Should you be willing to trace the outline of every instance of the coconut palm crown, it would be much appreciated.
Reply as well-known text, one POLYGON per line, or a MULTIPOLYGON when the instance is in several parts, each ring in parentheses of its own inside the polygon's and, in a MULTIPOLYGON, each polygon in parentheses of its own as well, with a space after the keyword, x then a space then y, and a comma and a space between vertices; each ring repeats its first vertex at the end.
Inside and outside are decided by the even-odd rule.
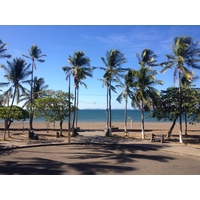
POLYGON ((163 68, 160 72, 164 73, 168 70, 173 68, 174 66, 174 84, 176 79, 179 75, 179 71, 180 72, 189 80, 190 80, 193 73, 190 69, 190 68, 195 69, 200 69, 200 63, 199 65, 200 59, 200 49, 199 44, 197 41, 195 44, 192 38, 188 36, 188 37, 181 36, 179 37, 175 37, 172 44, 172 54, 166 54, 167 60, 167 61, 160 64, 163 68))

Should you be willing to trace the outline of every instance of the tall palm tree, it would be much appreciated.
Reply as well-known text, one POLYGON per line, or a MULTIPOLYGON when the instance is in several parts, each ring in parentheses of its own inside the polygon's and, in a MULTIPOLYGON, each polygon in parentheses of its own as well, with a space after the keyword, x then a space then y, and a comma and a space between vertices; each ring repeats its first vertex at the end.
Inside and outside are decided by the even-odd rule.
POLYGON ((133 75, 132 70, 129 70, 125 77, 124 82, 126 82, 122 85, 117 86, 124 89, 119 95, 116 100, 120 103, 121 103, 123 98, 125 101, 125 105, 124 122, 124 131, 126 136, 127 134, 127 108, 128 102, 128 98, 129 96, 131 100, 133 97, 133 91, 131 89, 133 86, 133 82, 134 78, 133 75))
POLYGON ((8 128, 8 124, 10 117, 11 110, 15 100, 18 104, 20 96, 21 93, 25 93, 25 89, 22 84, 27 78, 27 77, 31 75, 31 71, 29 70, 30 66, 30 63, 28 66, 24 59, 18 58, 16 58, 12 60, 12 62, 7 61, 7 66, 3 65, 1 65, 1 68, 5 71, 5 75, 4 76, 8 81, 9 82, 0 83, 0 86, 7 86, 11 85, 9 88, 3 95, 6 96, 12 97, 12 100, 9 111, 8 112, 7 117, 5 120, 5 124, 4 141, 6 138, 6 132, 8 128))
POLYGON ((181 113, 182 105, 182 95, 181 76, 185 76, 187 80, 191 80, 191 70, 188 68, 199 69, 200 69, 200 65, 198 64, 200 60, 199 58, 200 56, 200 51, 199 44, 198 42, 194 43, 193 39, 190 37, 181 36, 179 37, 175 37, 172 44, 172 54, 168 54, 166 55, 167 59, 167 61, 160 64, 164 67, 163 68, 162 73, 166 72, 168 69, 175 68, 174 73, 174 83, 176 78, 178 78, 179 90, 179 100, 180 104, 179 107, 180 111, 179 122, 180 126, 179 131, 179 142, 183 144, 182 131, 182 117, 181 113))
POLYGON ((113 92, 117 93, 116 91, 116 87, 112 86, 114 85, 109 85, 108 80, 107 78, 103 78, 105 79, 100 79, 98 80, 102 81, 103 85, 102 83, 103 88, 105 85, 107 89, 106 92, 107 90, 106 95, 106 136, 109 136, 109 112, 108 114, 109 108, 109 87, 113 92))
MULTIPOLYGON (((94 68, 90 67, 90 59, 87 57, 86 57, 84 52, 82 51, 75 51, 73 57, 69 55, 68 60, 70 66, 66 66, 62 67, 63 70, 66 74, 66 80, 68 80, 69 82, 68 92, 70 96, 70 79, 71 75, 73 75, 74 79, 74 91, 75 95, 74 96, 74 116, 72 126, 72 136, 76 136, 78 135, 77 130, 78 112, 78 103, 79 89, 79 85, 82 84, 86 87, 88 86, 81 80, 88 78, 86 77, 92 77, 92 72, 94 68), (76 128, 75 125, 75 120, 76 122, 76 128)), ((69 121, 70 119, 70 114, 69 116, 69 121)), ((70 97, 69 98, 69 103, 70 101, 70 97)))
POLYGON ((108 106, 107 110, 108 114, 108 119, 107 124, 109 125, 108 129, 107 127, 106 136, 111 136, 112 134, 112 123, 111 104, 111 92, 112 82, 116 82, 121 84, 121 82, 120 78, 121 78, 124 76, 123 71, 124 73, 127 69, 121 67, 122 65, 122 64, 126 63, 126 60, 125 55, 118 50, 111 50, 106 52, 106 58, 102 57, 101 58, 106 67, 107 68, 101 67, 105 72, 103 76, 107 86, 107 96, 108 106))
POLYGON ((40 59, 45 56, 47 55, 43 54, 42 53, 42 52, 40 48, 36 45, 32 45, 30 49, 28 49, 28 54, 30 55, 25 55, 23 54, 21 55, 27 58, 32 60, 32 65, 31 82, 31 96, 30 111, 29 128, 32 129, 33 129, 33 113, 32 109, 33 99, 33 70, 36 69, 35 59, 36 60, 39 62, 43 62, 46 60, 40 59))
MULTIPOLYGON (((45 91, 48 87, 49 86, 45 84, 45 82, 44 78, 38 78, 35 76, 33 80, 33 93, 32 102, 33 104, 35 100, 39 98, 42 98, 44 95, 44 89, 45 91)), ((20 98, 20 102, 24 102, 23 107, 30 107, 31 101, 31 92, 28 90, 26 90, 26 94, 23 94, 22 98, 20 98)), ((28 82, 31 86, 31 80, 27 80, 29 81, 25 81, 25 83, 28 82)))
POLYGON ((8 54, 6 54, 7 49, 5 47, 8 45, 4 43, 3 42, 0 38, 0 58, 9 58, 12 56, 8 54))
POLYGON ((70 85, 71 81, 71 77, 73 69, 73 66, 70 67, 66 66, 61 68, 63 69, 64 73, 65 72, 67 76, 66 77, 66 82, 68 79, 68 106, 69 110, 68 121, 68 143, 70 143, 70 129, 72 128, 70 128, 71 112, 71 101, 70 103, 71 99, 71 93, 70 95, 71 91, 70 93, 71 87, 71 83, 70 85))
POLYGON ((194 86, 193 83, 200 78, 200 76, 193 75, 195 74, 192 71, 191 76, 189 80, 188 77, 182 76, 181 79, 181 85, 183 96, 183 98, 182 96, 184 102, 183 107, 184 113, 185 129, 185 135, 187 135, 187 112, 188 108, 187 104, 189 103, 191 106, 192 100, 191 102, 191 97, 190 95, 189 102, 187 102, 188 100, 186 96, 190 94, 193 91, 192 86, 194 86))
POLYGON ((142 134, 142 139, 145 139, 144 126, 144 113, 146 109, 150 109, 152 105, 154 100, 159 94, 158 90, 153 87, 156 84, 162 84, 164 83, 160 80, 155 80, 155 75, 159 73, 155 70, 152 70, 152 67, 157 66, 159 65, 155 59, 157 57, 155 53, 152 50, 148 49, 144 49, 141 55, 137 54, 136 55, 140 64, 141 68, 137 71, 133 70, 133 76, 135 77, 135 81, 133 84, 134 93, 135 93, 132 99, 132 104, 134 107, 136 106, 140 108, 141 112, 142 129, 141 136, 142 134))

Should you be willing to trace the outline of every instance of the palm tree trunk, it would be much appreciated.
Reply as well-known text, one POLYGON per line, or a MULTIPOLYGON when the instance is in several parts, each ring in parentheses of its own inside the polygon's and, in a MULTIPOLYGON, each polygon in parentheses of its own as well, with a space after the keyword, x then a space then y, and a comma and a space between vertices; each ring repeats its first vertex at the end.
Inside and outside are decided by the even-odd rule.
POLYGON ((10 128, 11 122, 10 119, 7 126, 8 134, 9 139, 11 137, 10 132, 10 128))
POLYGON ((107 127, 107 131, 109 128, 109 89, 107 86, 107 104, 106 113, 107 127))
POLYGON ((29 115, 29 126, 30 130, 33 130, 33 117, 32 108, 31 111, 29 115))
POLYGON ((112 116, 111 109, 112 111, 111 104, 111 82, 110 80, 109 93, 109 136, 112 136, 112 116))
POLYGON ((71 75, 69 75, 69 79, 68 90, 68 99, 69 103, 68 101, 68 107, 69 111, 67 112, 69 112, 68 121, 68 143, 70 143, 70 126, 71 112, 70 98, 70 79, 71 75))
POLYGON ((106 108, 106 127, 105 136, 109 136, 109 89, 107 85, 107 89, 106 100, 107 101, 106 108))
POLYGON ((76 103, 77 99, 76 101, 77 97, 77 91, 76 93, 77 88, 75 86, 75 92, 74 105, 74 112, 72 126, 72 136, 76 136, 75 122, 76 116, 76 103))
POLYGON ((141 117, 142 125, 142 129, 141 136, 142 134, 142 139, 145 139, 144 126, 144 103, 142 100, 142 110, 141 117))
POLYGON ((179 142, 182 143, 183 143, 182 132, 182 92, 181 81, 181 77, 180 76, 181 74, 179 70, 179 113, 180 111, 179 118, 179 123, 180 127, 179 134, 179 142))
POLYGON ((125 130, 124 131, 126 136, 127 134, 127 102, 128 104, 127 99, 127 95, 126 93, 125 102, 125 112, 124 121, 125 125, 124 123, 125 130))
POLYGON ((6 131, 8 131, 8 137, 10 137, 9 124, 8 123, 10 118, 10 114, 14 103, 14 101, 16 94, 16 87, 15 85, 14 93, 10 108, 8 112, 7 116, 5 120, 5 124, 4 135, 4 140, 6 140, 6 131))
POLYGON ((77 128, 78 117, 78 113, 79 99, 79 86, 77 89, 77 100, 76 105, 77 103, 76 108, 77 106, 76 113, 76 130, 77 128))
POLYGON ((30 106, 29 121, 29 129, 32 130, 33 130, 33 115, 32 111, 33 97, 33 72, 34 60, 32 60, 32 65, 31 80, 31 92, 30 96, 31 94, 30 101, 30 106))
POLYGON ((6 140, 6 135, 8 124, 8 120, 6 118, 4 124, 5 125, 4 134, 4 140, 6 140))

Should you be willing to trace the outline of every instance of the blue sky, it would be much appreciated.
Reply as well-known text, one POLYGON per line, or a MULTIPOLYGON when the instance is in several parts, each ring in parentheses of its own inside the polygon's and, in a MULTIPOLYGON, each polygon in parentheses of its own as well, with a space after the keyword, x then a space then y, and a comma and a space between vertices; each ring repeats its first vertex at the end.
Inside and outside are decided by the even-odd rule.
MULTIPOLYGON (((0 37, 7 45, 8 53, 12 55, 13 58, 17 57, 21 57, 21 54, 27 54, 27 50, 34 44, 38 45, 41 49, 43 53, 47 55, 44 63, 37 63, 37 68, 34 74, 38 77, 43 77, 49 86, 49 89, 67 91, 68 84, 65 79, 65 75, 62 69, 63 66, 70 66, 67 60, 69 55, 73 55, 74 52, 78 50, 84 51, 91 61, 91 66, 104 66, 101 57, 105 57, 106 51, 113 49, 117 49, 124 53, 127 60, 127 63, 122 66, 126 67, 130 67, 134 69, 140 69, 136 57, 136 53, 141 53, 144 48, 149 48, 155 52, 158 56, 157 61, 161 62, 166 60, 165 54, 171 53, 171 44, 174 37, 179 36, 191 36, 196 41, 200 41, 200 26, 196 25, 127 25, 6 25, 8 26, 0 25, 0 37)), ((101 86, 103 85, 99 79, 103 77, 103 71, 98 69, 93 72, 93 78, 88 78, 84 81, 88 87, 86 90, 83 85, 80 88, 80 109, 85 108, 105 108, 106 96, 106 88, 101 86)), ((155 86, 159 91, 173 85, 173 69, 163 74, 156 75, 156 78, 164 81, 164 86, 155 86)), ((115 100, 118 95, 113 93, 112 104, 112 108, 124 108, 124 103, 120 104, 115 100)), ((3 81, 3 70, 1 68, 0 73, 1 81, 3 81)), ((200 71, 196 70, 195 74, 200 76, 200 71)), ((195 83, 200 88, 200 80, 195 83)), ((6 63, 5 60, 1 60, 1 63, 6 63)), ((160 71, 161 67, 155 68, 160 71)), ((121 93, 119 89, 117 93, 121 93)))

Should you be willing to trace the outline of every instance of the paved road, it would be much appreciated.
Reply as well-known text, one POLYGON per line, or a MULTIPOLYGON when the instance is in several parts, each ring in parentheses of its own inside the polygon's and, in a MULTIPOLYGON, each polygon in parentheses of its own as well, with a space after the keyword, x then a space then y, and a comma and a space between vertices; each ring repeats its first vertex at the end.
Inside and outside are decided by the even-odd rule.
POLYGON ((36 147, 15 149, 4 151, 0 151, 0 174, 33 175, 68 175, 66 174, 75 175, 122 175, 120 174, 127 175, 200 175, 200 157, 195 157, 173 154, 162 150, 162 146, 141 144, 133 145, 135 144, 124 144, 98 145, 75 144, 71 145, 40 146, 36 147))

